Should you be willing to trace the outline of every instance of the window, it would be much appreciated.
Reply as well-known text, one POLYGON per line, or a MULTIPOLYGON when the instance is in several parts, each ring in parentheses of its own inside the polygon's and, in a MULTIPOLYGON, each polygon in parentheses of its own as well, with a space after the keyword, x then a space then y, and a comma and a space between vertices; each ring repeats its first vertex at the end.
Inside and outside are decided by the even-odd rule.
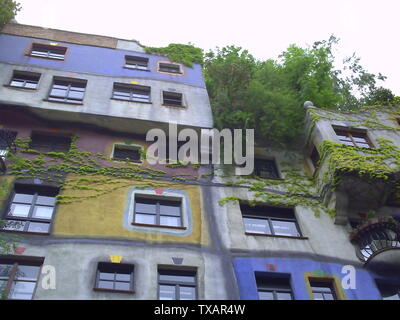
POLYGON ((114 83, 113 93, 112 98, 117 99, 129 101, 140 102, 150 102, 150 87, 144 86, 135 85, 118 83, 114 83))
POLYGON ((1 157, 5 158, 7 155, 10 149, 12 149, 13 145, 13 143, 17 135, 17 133, 12 131, 1 129, 0 130, 0 157, 1 157))
POLYGON ((66 136, 49 134, 41 133, 33 133, 31 137, 30 148, 31 149, 43 152, 68 152, 70 148, 71 142, 71 136, 66 136))
POLYGON ((259 177, 261 178, 268 179, 280 179, 279 175, 275 160, 261 159, 255 159, 254 162, 254 174, 259 177))
POLYGON ((313 164, 315 170, 316 168, 317 170, 318 166, 320 160, 320 156, 318 151, 316 147, 314 146, 310 156, 310 158, 313 164))
POLYGON ((134 162, 141 162, 140 147, 123 145, 114 145, 113 159, 116 160, 121 160, 123 161, 128 159, 134 162))
POLYGON ((367 132, 360 130, 355 130, 334 128, 335 132, 337 135, 341 143, 344 144, 351 146, 370 148, 373 147, 367 136, 367 132))
POLYGON ((62 47, 49 45, 34 43, 31 48, 30 55, 35 57, 48 58, 58 60, 64 60, 67 49, 66 47, 62 47))
POLYGON ((279 236, 297 237, 301 237, 301 233, 295 217, 294 210, 290 208, 284 208, 264 206, 260 205, 252 206, 242 203, 241 202, 240 207, 242 214, 246 233, 251 234, 255 234, 279 236))
POLYGON ((83 100, 87 82, 86 80, 76 79, 70 79, 66 80, 55 78, 49 95, 47 100, 54 101, 72 103, 76 103, 81 104, 83 100))
POLYGON ((2 256, 0 259, 0 290, 6 297, 8 299, 29 300, 33 298, 34 293, 39 276, 40 269, 44 260, 43 258, 29 257, 24 257, 24 259, 11 256, 2 256))
POLYGON ((400 285, 387 284, 381 283, 377 283, 379 291, 380 291, 381 295, 383 300, 400 300, 400 285))
POLYGON ((180 270, 159 269, 158 272, 158 285, 159 287, 158 292, 159 300, 197 300, 196 287, 196 271, 180 270))
POLYGON ((289 276, 280 276, 277 274, 273 274, 271 275, 263 273, 256 272, 256 281, 259 300, 294 300, 294 299, 290 283, 290 279, 289 276))
POLYGON ((108 291, 124 292, 128 292, 133 293, 134 267, 134 265, 128 264, 113 263, 99 262, 97 269, 95 285, 95 290, 108 291))
POLYGON ((11 231, 37 233, 50 233, 50 227, 54 213, 56 198, 59 189, 33 186, 16 185, 9 205, 7 209, 5 219, 7 220, 3 230, 11 231))
POLYGON ((158 226, 175 227, 182 227, 182 219, 181 200, 170 199, 162 198, 148 198, 135 195, 134 224, 154 225, 158 226))
POLYGON ((172 73, 177 74, 181 74, 181 68, 179 64, 163 63, 160 62, 159 65, 159 71, 162 72, 172 73))
POLYGON ((131 69, 142 70, 147 71, 148 69, 148 63, 149 59, 147 58, 135 56, 125 56, 125 67, 131 69))
POLYGON ((183 105, 183 97, 181 93, 179 93, 163 91, 163 104, 169 106, 177 106, 182 107, 183 105))
POLYGON ((329 279, 319 280, 312 280, 310 279, 309 281, 314 300, 337 300, 337 296, 334 287, 333 280, 329 279))
POLYGON ((36 89, 40 78, 40 74, 30 72, 14 71, 12 78, 9 85, 15 87, 23 88, 28 89, 36 89))

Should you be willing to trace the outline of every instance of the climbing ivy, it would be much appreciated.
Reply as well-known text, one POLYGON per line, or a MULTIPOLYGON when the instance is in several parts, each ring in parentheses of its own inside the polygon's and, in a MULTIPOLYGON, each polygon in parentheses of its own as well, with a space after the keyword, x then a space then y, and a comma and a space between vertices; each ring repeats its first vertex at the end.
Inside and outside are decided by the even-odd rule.
POLYGON ((151 54, 156 54, 166 56, 171 60, 175 62, 179 62, 184 64, 190 67, 195 63, 202 65, 203 63, 203 50, 194 46, 190 44, 180 44, 172 43, 165 47, 151 47, 145 46, 145 52, 151 54))
MULTIPOLYGON (((104 154, 100 153, 93 154, 88 152, 78 150, 76 143, 77 136, 73 136, 70 148, 68 152, 41 152, 37 150, 30 149, 30 138, 17 138, 14 143, 16 147, 16 153, 9 153, 8 158, 8 166, 9 174, 13 176, 17 179, 37 179, 55 183, 60 186, 61 190, 79 191, 72 194, 61 194, 57 196, 57 202, 61 204, 69 204, 75 202, 93 198, 97 198, 119 189, 132 185, 132 180, 140 182, 139 186, 142 188, 153 188, 167 186, 167 184, 160 181, 154 182, 150 180, 158 180, 162 178, 179 181, 194 180, 198 177, 179 175, 168 176, 166 171, 143 166, 143 164, 134 163, 128 159, 119 163, 117 165, 108 160, 104 154)), ((2 188, 0 184, 0 196, 2 192, 2 188)))

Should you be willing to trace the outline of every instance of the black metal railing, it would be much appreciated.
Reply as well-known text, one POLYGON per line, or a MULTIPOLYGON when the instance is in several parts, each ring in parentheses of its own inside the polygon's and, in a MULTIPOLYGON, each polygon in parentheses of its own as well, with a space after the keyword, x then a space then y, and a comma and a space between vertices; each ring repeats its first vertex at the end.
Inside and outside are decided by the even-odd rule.
POLYGON ((391 217, 386 217, 382 218, 375 218, 370 220, 358 227, 356 231, 351 234, 351 241, 356 247, 356 253, 359 259, 364 262, 367 262, 380 253, 392 249, 400 249, 400 223, 391 217))

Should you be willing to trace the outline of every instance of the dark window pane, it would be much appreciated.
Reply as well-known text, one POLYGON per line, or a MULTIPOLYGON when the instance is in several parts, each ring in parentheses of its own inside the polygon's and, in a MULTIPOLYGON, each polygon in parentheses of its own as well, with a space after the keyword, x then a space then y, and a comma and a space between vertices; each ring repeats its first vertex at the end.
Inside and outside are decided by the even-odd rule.
POLYGON ((114 289, 114 282, 112 281, 99 281, 98 286, 98 288, 107 289, 114 289))
POLYGON ((180 69, 180 65, 164 63, 160 63, 159 66, 159 71, 173 73, 181 73, 180 69))
POLYGON ((140 214, 136 213, 135 216, 135 221, 136 223, 147 224, 151 224, 155 225, 156 223, 156 217, 155 215, 147 214, 140 214))
POLYGON ((36 282, 31 282, 18 281, 14 282, 10 291, 9 299, 19 299, 28 300, 32 299, 33 294, 36 284, 36 282))
POLYGON ((0 264, 0 276, 1 278, 8 277, 10 272, 12 268, 12 265, 8 264, 0 264))
POLYGON ((268 220, 264 219, 246 218, 244 216, 243 220, 245 225, 245 231, 251 233, 267 234, 271 234, 270 228, 269 225, 268 220))
POLYGON ((27 194, 17 193, 14 195, 13 202, 22 203, 31 204, 33 200, 33 194, 27 194))
POLYGON ((160 225, 169 226, 181 226, 181 221, 180 217, 166 216, 160 216, 160 225))
POLYGON ((275 235, 295 236, 300 236, 299 232, 298 232, 296 223, 291 221, 287 221, 271 220, 275 235))
POLYGON ((277 168, 274 160, 260 159, 255 159, 255 175, 256 175, 262 178, 279 178, 279 176, 277 168))
POLYGON ((181 286, 179 288, 180 295, 179 299, 182 300, 195 300, 196 298, 196 291, 195 287, 181 286))
POLYGON ((123 146, 119 146, 115 145, 114 148, 113 158, 119 160, 124 160, 129 159, 133 161, 140 161, 141 158, 140 153, 140 149, 138 148, 131 148, 123 146))
POLYGON ((258 292, 259 296, 259 299, 262 300, 274 300, 274 297, 273 292, 269 291, 260 291, 258 292))
POLYGON ((18 280, 29 280, 36 281, 37 277, 38 279, 40 267, 38 266, 32 266, 22 265, 18 265, 16 274, 15 278, 18 280))
POLYGON ((48 233, 49 231, 50 224, 49 223, 45 223, 29 222, 28 231, 31 232, 44 233, 48 233))
POLYGON ((175 290, 175 286, 167 285, 160 285, 159 288, 159 299, 162 300, 174 300, 176 299, 175 290))

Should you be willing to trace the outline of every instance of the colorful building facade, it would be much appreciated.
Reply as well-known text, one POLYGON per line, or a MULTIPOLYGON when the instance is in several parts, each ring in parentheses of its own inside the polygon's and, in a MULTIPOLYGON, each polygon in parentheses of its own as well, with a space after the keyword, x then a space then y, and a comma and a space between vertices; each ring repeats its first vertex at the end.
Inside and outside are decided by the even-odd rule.
POLYGON ((234 165, 199 165, 193 163, 150 164, 146 152, 152 143, 145 139, 150 129, 161 129, 171 136, 170 124, 175 124, 179 133, 186 128, 200 134, 202 129, 213 129, 212 114, 200 64, 190 66, 145 51, 145 48, 135 41, 8 23, 0 34, 0 201, 3 236, 17 236, 16 244, 0 256, 0 285, 5 299, 399 299, 399 210, 392 191, 395 190, 397 163, 387 153, 395 154, 400 143, 395 111, 342 115, 307 106, 305 147, 298 150, 270 150, 258 144, 256 150, 255 168, 251 176, 234 176, 234 165), (346 145, 361 154, 379 147, 387 157, 356 159, 379 164, 383 176, 372 177, 373 183, 342 173, 355 171, 341 167, 340 160, 346 164, 347 154, 336 157, 337 146, 346 145), (375 124, 366 121, 375 113, 375 124))

